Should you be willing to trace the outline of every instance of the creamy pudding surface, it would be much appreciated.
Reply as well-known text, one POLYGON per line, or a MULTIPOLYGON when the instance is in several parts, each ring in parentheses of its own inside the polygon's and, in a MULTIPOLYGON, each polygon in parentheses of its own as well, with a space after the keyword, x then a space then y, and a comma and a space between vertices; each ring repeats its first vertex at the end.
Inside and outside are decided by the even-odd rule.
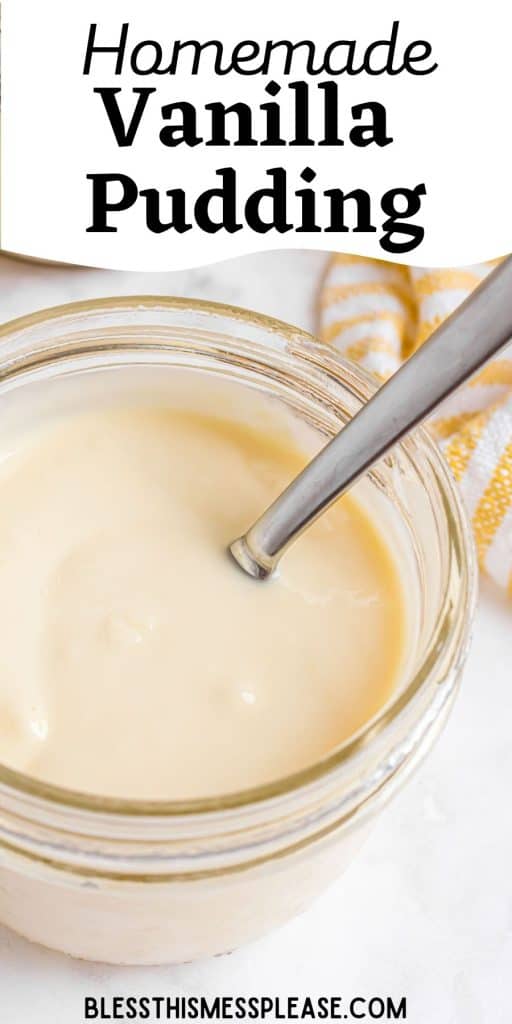
POLYGON ((27 436, 4 455, 0 467, 0 598, 3 618, 0 663, 0 762, 50 783, 89 793, 115 797, 179 800, 221 795, 270 782, 313 764, 361 728, 393 695, 403 666, 406 628, 402 580, 392 553, 368 512, 352 497, 344 497, 310 529, 282 559, 277 577, 261 583, 244 576, 227 555, 227 544, 246 529, 307 461, 295 443, 237 421, 168 407, 128 407, 78 412, 27 436))

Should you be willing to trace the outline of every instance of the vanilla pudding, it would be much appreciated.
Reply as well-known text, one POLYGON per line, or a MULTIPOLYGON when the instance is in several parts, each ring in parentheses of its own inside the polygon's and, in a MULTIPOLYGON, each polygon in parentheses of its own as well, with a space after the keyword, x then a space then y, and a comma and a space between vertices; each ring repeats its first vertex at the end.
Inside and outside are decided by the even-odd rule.
POLYGON ((402 582, 391 551, 366 509, 347 495, 324 515, 283 558, 277 577, 263 583, 246 578, 227 555, 227 544, 251 523, 302 467, 308 457, 293 440, 236 420, 158 404, 143 407, 132 404, 69 413, 53 424, 29 432, 8 450, 0 466, 0 601, 3 611, 0 675, 0 762, 46 782, 102 796, 173 800, 218 796, 276 780, 317 762, 367 723, 391 697, 403 666, 406 628, 402 582))

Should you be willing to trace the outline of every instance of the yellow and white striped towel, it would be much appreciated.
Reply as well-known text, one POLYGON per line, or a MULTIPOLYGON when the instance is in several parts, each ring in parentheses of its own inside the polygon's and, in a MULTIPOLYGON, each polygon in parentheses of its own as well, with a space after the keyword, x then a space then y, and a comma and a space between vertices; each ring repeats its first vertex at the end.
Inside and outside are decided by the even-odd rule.
MULTIPOLYGON (((321 338, 334 346, 346 357, 356 361, 383 380, 392 374, 400 365, 461 302, 495 264, 489 263, 456 269, 413 268, 355 256, 336 254, 330 260, 321 291, 319 313, 321 338)), ((459 484, 473 528, 481 567, 512 597, 512 345, 440 408, 431 421, 431 426, 459 484)))

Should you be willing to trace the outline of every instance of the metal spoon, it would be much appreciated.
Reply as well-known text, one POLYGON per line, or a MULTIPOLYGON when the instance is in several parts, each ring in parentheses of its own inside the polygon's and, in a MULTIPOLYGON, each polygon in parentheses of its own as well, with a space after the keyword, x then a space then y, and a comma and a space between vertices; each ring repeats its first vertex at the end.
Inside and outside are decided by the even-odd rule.
POLYGON ((504 346, 512 338, 512 256, 508 256, 403 366, 360 410, 306 467, 251 527, 245 535, 233 542, 229 550, 238 564, 251 577, 263 579, 271 575, 284 551, 362 475, 393 447, 397 442, 504 346))

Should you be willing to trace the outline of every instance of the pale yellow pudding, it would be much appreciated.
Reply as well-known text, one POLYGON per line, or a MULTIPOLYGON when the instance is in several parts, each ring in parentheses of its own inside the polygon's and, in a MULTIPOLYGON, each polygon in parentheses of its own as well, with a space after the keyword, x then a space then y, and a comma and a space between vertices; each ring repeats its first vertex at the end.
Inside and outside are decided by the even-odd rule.
POLYGON ((276 779, 312 764, 366 724, 387 701, 395 688, 404 657, 405 613, 400 573, 374 522, 354 498, 346 497, 316 523, 283 558, 278 577, 262 584, 246 578, 225 553, 228 543, 251 523, 299 469, 306 458, 293 443, 244 424, 157 405, 153 408, 131 406, 77 413, 26 436, 0 466, 0 601, 3 619, 0 664, 0 761, 48 782, 96 794, 157 799, 182 799, 224 794, 276 779))

